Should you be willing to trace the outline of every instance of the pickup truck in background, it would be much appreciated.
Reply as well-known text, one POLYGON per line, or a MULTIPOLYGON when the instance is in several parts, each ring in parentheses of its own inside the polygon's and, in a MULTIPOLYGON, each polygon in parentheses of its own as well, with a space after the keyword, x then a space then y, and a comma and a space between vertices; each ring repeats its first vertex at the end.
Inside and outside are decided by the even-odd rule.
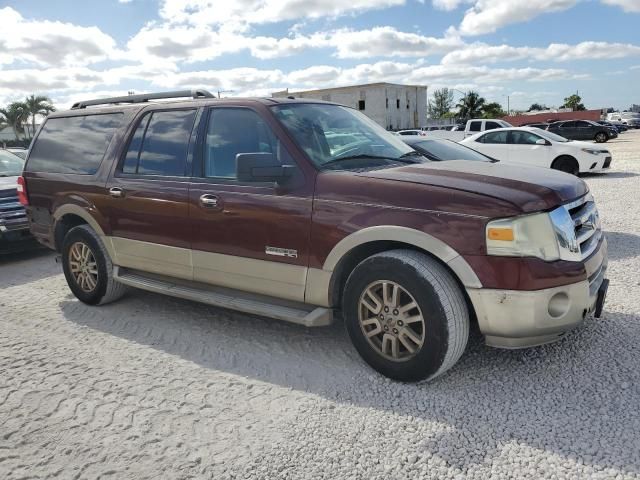
POLYGON ((426 137, 431 138, 446 139, 458 142, 472 135, 488 130, 512 127, 512 125, 504 120, 496 119, 471 119, 466 122, 465 130, 450 130, 452 131, 442 130, 426 131, 426 137))

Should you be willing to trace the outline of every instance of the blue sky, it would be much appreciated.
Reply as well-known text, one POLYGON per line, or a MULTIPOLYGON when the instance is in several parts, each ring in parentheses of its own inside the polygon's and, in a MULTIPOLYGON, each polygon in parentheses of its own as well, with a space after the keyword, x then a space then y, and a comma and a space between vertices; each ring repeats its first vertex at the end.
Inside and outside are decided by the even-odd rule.
POLYGON ((297 90, 382 81, 428 85, 430 90, 445 86, 464 91, 474 89, 489 100, 506 105, 508 95, 512 109, 525 109, 534 102, 558 107, 568 95, 578 90, 588 108, 627 107, 640 101, 640 0, 231 0, 104 0, 96 2, 22 0, 0 3, 0 104, 34 93, 47 94, 62 108, 82 98, 187 87, 203 87, 212 90, 233 90, 225 95, 267 95, 282 88, 297 90))

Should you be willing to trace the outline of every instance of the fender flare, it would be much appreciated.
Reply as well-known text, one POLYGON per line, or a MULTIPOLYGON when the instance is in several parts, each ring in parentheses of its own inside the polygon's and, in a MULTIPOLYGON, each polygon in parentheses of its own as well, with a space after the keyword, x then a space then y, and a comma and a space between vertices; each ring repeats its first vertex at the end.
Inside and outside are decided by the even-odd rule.
POLYGON ((347 236, 335 245, 325 260, 322 269, 309 269, 306 297, 308 302, 323 305, 329 305, 329 293, 333 279, 334 271, 342 259, 358 246, 377 241, 393 241, 408 244, 427 252, 440 260, 450 268, 465 288, 482 288, 482 284, 473 269, 459 253, 444 242, 425 232, 401 226, 375 226, 362 229, 347 236))

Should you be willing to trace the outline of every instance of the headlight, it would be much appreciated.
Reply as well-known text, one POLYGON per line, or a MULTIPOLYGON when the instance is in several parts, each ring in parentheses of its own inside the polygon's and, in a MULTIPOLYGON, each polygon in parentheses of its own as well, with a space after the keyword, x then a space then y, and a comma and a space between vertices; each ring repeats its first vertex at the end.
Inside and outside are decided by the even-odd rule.
POLYGON ((553 224, 548 213, 539 213, 515 218, 495 220, 488 223, 486 229, 487 252, 489 255, 526 257, 531 256, 540 258, 546 261, 558 260, 560 256, 558 244, 553 224))
POLYGON ((588 148, 582 148, 581 150, 584 152, 595 155, 598 155, 603 152, 602 151, 588 148))

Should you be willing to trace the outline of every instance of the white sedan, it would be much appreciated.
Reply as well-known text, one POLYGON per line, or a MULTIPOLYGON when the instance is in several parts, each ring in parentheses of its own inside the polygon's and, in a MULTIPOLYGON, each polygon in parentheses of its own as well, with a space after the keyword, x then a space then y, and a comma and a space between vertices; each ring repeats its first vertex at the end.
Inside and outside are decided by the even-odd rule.
POLYGON ((464 139, 460 143, 493 158, 507 163, 552 168, 576 175, 580 173, 601 172, 610 168, 612 157, 608 150, 593 143, 569 140, 553 133, 533 127, 520 127, 516 128, 503 128, 480 133, 464 139))

